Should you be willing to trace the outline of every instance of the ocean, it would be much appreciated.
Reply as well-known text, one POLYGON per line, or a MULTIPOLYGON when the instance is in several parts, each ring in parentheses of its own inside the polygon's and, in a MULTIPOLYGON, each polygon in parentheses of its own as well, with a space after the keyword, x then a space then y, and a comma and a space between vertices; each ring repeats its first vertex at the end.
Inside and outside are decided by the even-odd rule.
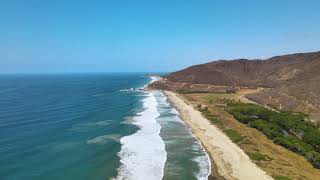
POLYGON ((0 75, 0 180, 7 180, 57 180, 89 180, 124 179, 151 180, 155 179, 176 180, 206 179, 210 173, 210 161, 200 143, 181 119, 178 112, 169 104, 164 94, 159 91, 141 91, 132 88, 142 88, 155 79, 148 77, 141 73, 115 73, 113 74, 77 74, 55 75, 0 75))

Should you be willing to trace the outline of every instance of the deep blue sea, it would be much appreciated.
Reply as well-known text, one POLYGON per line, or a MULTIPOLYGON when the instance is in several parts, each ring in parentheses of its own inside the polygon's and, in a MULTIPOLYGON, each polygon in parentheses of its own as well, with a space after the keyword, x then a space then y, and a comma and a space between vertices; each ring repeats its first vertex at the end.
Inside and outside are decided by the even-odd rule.
POLYGON ((151 78, 139 73, 124 73, 120 74, 79 74, 57 75, 0 75, 0 180, 95 180, 120 179, 206 179, 210 171, 210 165, 208 157, 199 143, 189 129, 179 117, 178 113, 167 101, 165 96, 159 91, 147 92, 133 90, 129 88, 141 88, 150 82, 151 78))

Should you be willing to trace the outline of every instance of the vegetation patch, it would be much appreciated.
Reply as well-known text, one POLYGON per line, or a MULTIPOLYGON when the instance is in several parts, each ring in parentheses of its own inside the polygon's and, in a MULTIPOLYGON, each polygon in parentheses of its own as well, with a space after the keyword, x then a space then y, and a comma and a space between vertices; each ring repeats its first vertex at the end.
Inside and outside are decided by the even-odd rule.
POLYGON ((208 119, 211 123, 216 125, 223 129, 223 124, 218 117, 214 115, 209 111, 207 107, 201 107, 201 104, 200 106, 199 104, 198 109, 204 116, 204 117, 208 119))
POLYGON ((227 112, 233 115, 235 119, 249 126, 257 129, 267 136, 268 138, 273 140, 275 143, 280 145, 292 151, 302 155, 306 158, 311 162, 313 166, 320 169, 320 131, 318 126, 306 120, 309 117, 305 114, 301 113, 284 111, 282 112, 277 112, 252 104, 230 101, 229 101, 226 108, 227 112))
POLYGON ((277 175, 272 177, 276 180, 292 180, 290 177, 277 175))
POLYGON ((209 91, 201 91, 193 90, 189 89, 191 90, 187 89, 179 89, 175 91, 178 93, 184 94, 199 93, 209 93, 209 91))
POLYGON ((266 155, 262 154, 258 152, 254 152, 252 153, 248 153, 248 154, 250 158, 251 159, 255 161, 266 161, 271 159, 266 155))
POLYGON ((214 115, 209 111, 207 107, 203 107, 200 105, 198 105, 198 109, 204 116, 206 118, 212 123, 216 125, 223 130, 228 137, 234 142, 239 144, 240 143, 244 142, 246 143, 250 143, 250 141, 247 141, 245 142, 246 139, 237 131, 233 129, 229 129, 225 128, 223 124, 218 117, 214 115))
POLYGON ((226 134, 233 142, 238 143, 244 140, 244 137, 235 130, 233 129, 225 129, 224 131, 226 134))
POLYGON ((244 140, 239 143, 240 144, 252 144, 252 143, 249 139, 245 138, 244 140))

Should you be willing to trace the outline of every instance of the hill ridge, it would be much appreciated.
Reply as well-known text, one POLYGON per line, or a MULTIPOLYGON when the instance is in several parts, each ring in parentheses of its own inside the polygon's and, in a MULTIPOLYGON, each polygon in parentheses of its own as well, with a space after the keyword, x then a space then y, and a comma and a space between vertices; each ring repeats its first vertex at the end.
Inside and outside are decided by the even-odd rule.
POLYGON ((166 85, 160 85, 165 88, 180 89, 185 90, 195 88, 199 91, 206 89, 213 92, 216 90, 216 86, 226 86, 225 91, 231 87, 236 88, 245 88, 243 87, 256 88, 261 87, 266 88, 270 88, 270 90, 251 95, 247 95, 248 98, 261 104, 272 106, 279 109, 301 111, 314 115, 315 119, 320 120, 320 51, 315 52, 301 53, 297 53, 279 56, 275 56, 264 60, 260 59, 246 59, 224 60, 214 61, 202 64, 194 65, 179 71, 174 72, 166 76, 166 85))

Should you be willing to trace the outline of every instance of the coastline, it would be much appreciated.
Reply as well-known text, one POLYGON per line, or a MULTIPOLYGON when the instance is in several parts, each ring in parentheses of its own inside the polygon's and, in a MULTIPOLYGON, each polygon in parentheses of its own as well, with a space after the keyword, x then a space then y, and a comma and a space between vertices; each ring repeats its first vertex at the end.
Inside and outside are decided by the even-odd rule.
MULTIPOLYGON (((158 102, 153 92, 144 92, 142 96, 142 104, 143 110, 137 113, 132 117, 133 121, 130 123, 140 128, 134 133, 120 138, 121 148, 118 154, 120 161, 120 165, 117 170, 118 170, 118 175, 113 180, 134 179, 139 179, 142 175, 147 175, 149 180, 154 180, 163 178, 164 174, 164 169, 167 158, 167 153, 165 149, 165 144, 163 140, 160 136, 161 126, 157 120, 161 113, 157 110, 158 102)), ((142 88, 146 88, 149 84, 157 80, 157 77, 151 76, 151 81, 142 88)), ((143 89, 141 88, 131 88, 133 91, 143 89)))
POLYGON ((231 180, 238 179, 249 180, 264 179, 269 180, 273 179, 249 159, 249 157, 244 153, 242 149, 235 144, 224 134, 216 127, 210 123, 207 119, 204 118, 200 112, 194 109, 192 105, 188 104, 175 93, 168 91, 164 91, 164 93, 167 97, 169 101, 179 112, 181 117, 191 129, 194 134, 201 143, 207 152, 210 158, 211 162, 211 174, 209 179, 224 179, 231 180))
MULTIPOLYGON (((121 149, 117 156, 120 158, 120 165, 117 169, 118 175, 112 178, 113 180, 120 179, 139 179, 143 174, 147 175, 148 179, 163 179, 161 178, 174 179, 179 178, 179 176, 183 177, 187 179, 192 177, 197 179, 206 180, 211 173, 211 163, 210 158, 201 143, 191 131, 187 124, 179 117, 179 114, 168 102, 165 94, 157 90, 155 91, 148 89, 148 84, 142 88, 146 94, 142 101, 144 110, 143 110, 135 115, 131 124, 139 126, 139 130, 131 135, 125 136, 120 139, 121 149), (167 122, 165 118, 170 117, 166 113, 171 113, 172 119, 171 117, 167 122), (178 123, 181 127, 173 124, 174 121, 179 121, 178 123), (169 110, 175 110, 174 112, 164 112, 169 110), (196 171, 195 167, 199 167, 199 171, 196 171), (170 163, 166 163, 169 157, 170 163), (170 124, 171 130, 167 128, 170 124), (173 142, 174 140, 174 145, 169 145, 173 142), (200 148, 202 153, 198 152, 200 148), (179 138, 178 142, 175 138, 179 138), (179 149, 179 145, 183 149, 179 149), (170 170, 167 169, 169 166, 170 170)), ((160 77, 150 76, 151 80, 150 83, 151 83, 160 79, 160 77)), ((127 91, 140 91, 140 88, 132 88, 127 91)))
POLYGON ((162 113, 157 119, 162 128, 161 127, 160 137, 163 139, 167 153, 167 160, 165 166, 165 171, 163 179, 190 179, 207 180, 209 175, 211 174, 211 162, 207 152, 205 150, 201 143, 192 132, 188 125, 180 118, 179 113, 171 104, 168 99, 163 92, 156 90, 156 97, 158 101, 158 111, 162 113))
POLYGON ((213 160, 212 156, 209 152, 208 154, 208 149, 206 145, 202 143, 202 142, 198 137, 198 136, 194 134, 193 130, 185 120, 181 113, 181 111, 177 105, 173 102, 169 96, 166 91, 163 91, 163 94, 167 97, 167 101, 172 107, 178 111, 178 115, 181 120, 188 126, 197 140, 204 150, 206 154, 209 158, 210 162, 210 173, 208 176, 208 180, 226 180, 226 178, 225 178, 219 174, 218 169, 214 161, 213 160))

